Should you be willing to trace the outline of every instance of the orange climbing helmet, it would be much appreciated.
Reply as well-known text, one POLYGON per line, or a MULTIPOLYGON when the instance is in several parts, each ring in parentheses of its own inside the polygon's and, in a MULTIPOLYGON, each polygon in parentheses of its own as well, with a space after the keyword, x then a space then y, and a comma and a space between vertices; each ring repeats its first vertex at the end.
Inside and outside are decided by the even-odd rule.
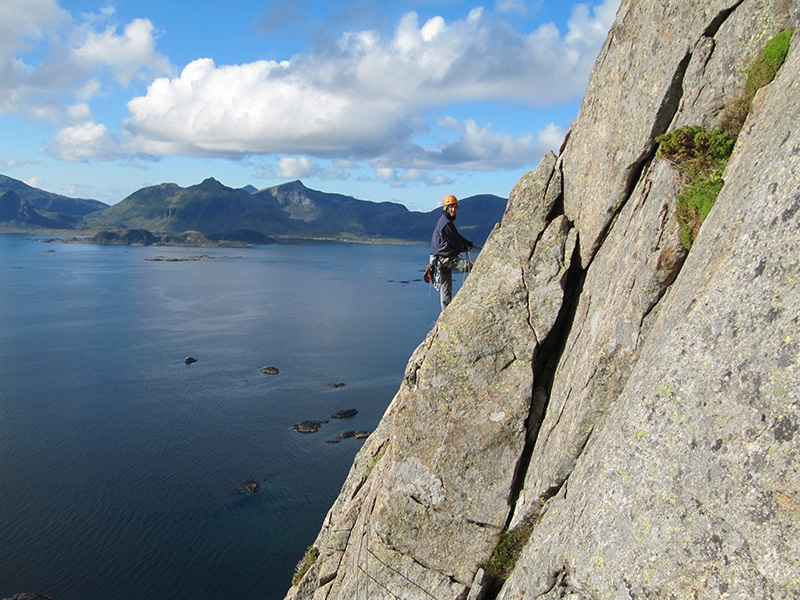
POLYGON ((457 198, 453 195, 446 195, 443 200, 443 207, 445 208, 453 204, 457 204, 458 202, 457 198))

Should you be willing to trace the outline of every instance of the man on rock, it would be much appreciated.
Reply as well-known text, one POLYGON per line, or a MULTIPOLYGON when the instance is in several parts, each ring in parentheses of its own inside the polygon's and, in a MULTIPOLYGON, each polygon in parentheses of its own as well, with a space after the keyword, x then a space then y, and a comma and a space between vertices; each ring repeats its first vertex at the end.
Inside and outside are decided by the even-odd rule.
POLYGON ((431 243, 431 254, 425 280, 429 281, 433 276, 434 286, 440 293, 440 301, 442 311, 452 301, 452 271, 469 272, 474 264, 467 258, 460 258, 459 253, 480 248, 458 233, 454 222, 456 218, 458 209, 458 199, 452 195, 446 195, 443 200, 443 209, 442 214, 433 232, 431 243))

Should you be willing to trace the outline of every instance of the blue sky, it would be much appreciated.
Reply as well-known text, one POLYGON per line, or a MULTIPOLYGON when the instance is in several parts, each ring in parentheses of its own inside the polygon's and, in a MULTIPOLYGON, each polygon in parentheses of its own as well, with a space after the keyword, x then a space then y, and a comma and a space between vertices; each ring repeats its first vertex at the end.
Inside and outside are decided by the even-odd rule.
POLYGON ((142 187, 171 181, 185 187, 212 176, 231 188, 252 185, 259 189, 298 179, 312 188, 367 200, 401 202, 413 210, 432 211, 447 193, 462 197, 484 193, 507 197, 516 180, 537 165, 545 151, 557 148, 577 111, 594 61, 615 16, 620 0, 591 0, 585 4, 566 0, 501 0, 485 5, 457 0, 326 1, 117 0, 0 0, 0 173, 52 192, 114 204, 142 187))

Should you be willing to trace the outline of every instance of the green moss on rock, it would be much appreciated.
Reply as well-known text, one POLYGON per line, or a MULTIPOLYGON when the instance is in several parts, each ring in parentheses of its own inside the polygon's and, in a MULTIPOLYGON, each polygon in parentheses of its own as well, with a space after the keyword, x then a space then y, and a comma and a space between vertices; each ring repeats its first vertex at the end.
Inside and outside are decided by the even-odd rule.
POLYGON ((785 29, 767 42, 764 49, 753 62, 748 70, 748 77, 745 90, 746 98, 751 101, 759 89, 773 81, 778 71, 785 61, 788 54, 790 43, 794 29, 785 29))
POLYGON ((710 212, 724 184, 722 176, 734 146, 734 141, 729 134, 719 129, 709 130, 699 126, 690 125, 679 128, 656 138, 659 145, 656 156, 670 161, 678 170, 681 176, 682 188, 679 194, 676 209, 676 214, 681 230, 681 242, 685 248, 690 249, 703 222, 710 212))
POLYGON ((513 570, 517 561, 529 539, 533 529, 532 525, 527 523, 523 523, 515 528, 501 533, 498 543, 494 550, 490 559, 480 565, 488 574, 501 579, 507 579, 513 570))

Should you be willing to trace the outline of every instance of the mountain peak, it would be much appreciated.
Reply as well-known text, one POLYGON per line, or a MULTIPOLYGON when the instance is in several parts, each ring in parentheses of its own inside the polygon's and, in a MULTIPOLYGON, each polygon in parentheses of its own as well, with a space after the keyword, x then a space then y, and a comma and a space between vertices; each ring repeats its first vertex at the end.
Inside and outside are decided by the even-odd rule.
POLYGON ((276 192, 308 192, 309 188, 304 185, 301 180, 295 180, 288 182, 267 188, 276 192))
POLYGON ((190 186, 196 189, 212 190, 229 189, 229 188, 214 178, 210 177, 204 180, 199 184, 195 186, 190 186))

